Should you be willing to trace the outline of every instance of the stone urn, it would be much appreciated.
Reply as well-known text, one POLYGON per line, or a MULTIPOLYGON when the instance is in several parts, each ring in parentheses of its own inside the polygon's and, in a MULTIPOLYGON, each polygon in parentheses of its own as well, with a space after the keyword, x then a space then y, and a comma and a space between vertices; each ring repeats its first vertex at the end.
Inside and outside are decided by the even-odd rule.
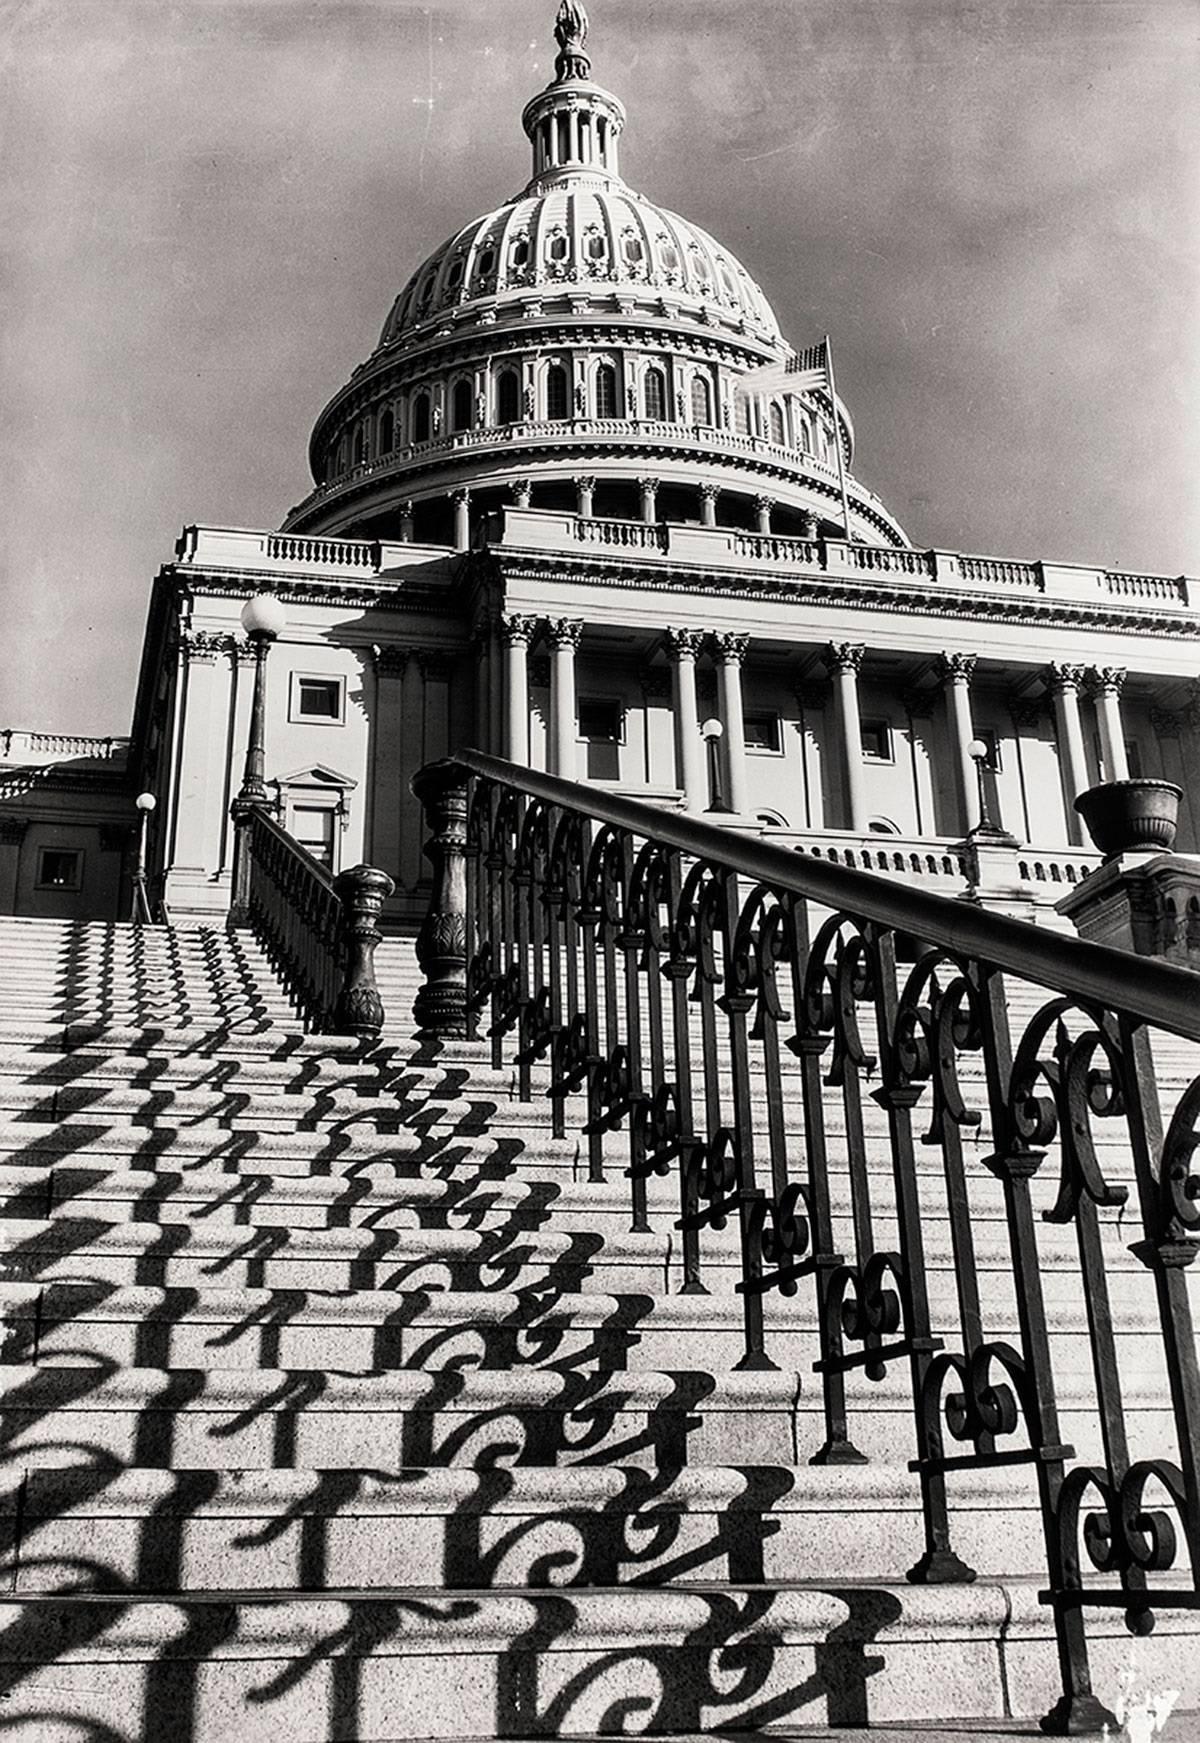
POLYGON ((1074 804, 1095 844, 1107 861, 1127 852, 1159 853, 1171 851, 1175 840, 1182 789, 1169 781, 1147 778, 1132 778, 1101 783, 1078 795, 1074 804))

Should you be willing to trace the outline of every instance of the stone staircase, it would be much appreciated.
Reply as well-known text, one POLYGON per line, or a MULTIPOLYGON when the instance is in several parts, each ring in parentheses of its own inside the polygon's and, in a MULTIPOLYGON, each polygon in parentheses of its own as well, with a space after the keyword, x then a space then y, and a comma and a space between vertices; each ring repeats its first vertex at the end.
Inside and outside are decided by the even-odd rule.
MULTIPOLYGON (((378 956, 389 1027, 379 1047, 305 1034, 249 934, 0 919, 0 1173, 3 1177, 4 1438, 0 1736, 35 1743, 213 1743, 781 1731, 963 1717, 1002 1721, 1045 1712, 1059 1693, 1052 1629, 1037 1596, 1042 1553, 1036 1496, 1025 1467, 1001 1467, 951 1485, 957 1549, 980 1573, 975 1585, 917 1587, 903 1579, 923 1547, 906 1376, 853 1386, 853 1433, 869 1464, 810 1467, 824 1432, 810 1289, 767 1304, 774 1372, 738 1372, 742 1318, 733 1233, 705 1237, 705 1295, 678 1294, 677 1185, 654 1182, 648 1233, 633 1233, 619 1149, 604 1184, 589 1183, 578 1139, 553 1140, 545 1099, 522 1105, 481 1042, 419 1046, 407 1027, 417 975, 410 945, 389 940, 378 956)), ((1151 1640, 1132 1643, 1112 1611, 1089 1622, 1097 1692, 1111 1700, 1128 1664, 1200 1701, 1195 1620, 1164 1612, 1151 1640)), ((1084 1457, 1098 1438, 1083 1307, 1066 1230, 1047 1250, 1046 1288, 1064 1353, 1063 1429, 1084 1457)), ((1170 1413, 1135 1263, 1108 1226, 1120 1336, 1132 1356, 1131 1418, 1152 1436, 1170 1413)), ((981 1170, 979 1265, 997 1331, 1017 1332, 1000 1205, 981 1170)), ((950 1314, 955 1281, 944 1227, 929 1228, 930 1296, 950 1314)), ((1192 1061, 1167 1049, 1161 1066, 1178 1083, 1192 1061)), ((838 1221, 848 1216, 845 1177, 834 1174, 838 1221)))

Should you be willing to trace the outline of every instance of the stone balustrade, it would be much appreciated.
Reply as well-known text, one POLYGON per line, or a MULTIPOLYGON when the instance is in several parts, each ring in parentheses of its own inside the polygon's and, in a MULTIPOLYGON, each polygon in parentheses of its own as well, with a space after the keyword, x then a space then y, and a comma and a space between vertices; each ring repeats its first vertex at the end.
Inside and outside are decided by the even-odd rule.
POLYGON ((121 760, 126 757, 130 743, 129 737, 102 737, 9 729, 0 729, 0 761, 24 765, 35 765, 72 760, 121 760))
MULTIPOLYGON (((810 573, 884 582, 893 579, 951 585, 966 592, 1014 594, 1153 609, 1200 610, 1200 580, 1049 563, 757 533, 734 528, 583 517, 568 511, 507 507, 488 518, 488 539, 501 547, 561 553, 574 546, 636 552, 640 560, 707 569, 757 567, 800 576, 810 573)), ((385 573, 416 561, 417 553, 448 548, 194 526, 185 529, 175 549, 181 565, 337 576, 385 573)))

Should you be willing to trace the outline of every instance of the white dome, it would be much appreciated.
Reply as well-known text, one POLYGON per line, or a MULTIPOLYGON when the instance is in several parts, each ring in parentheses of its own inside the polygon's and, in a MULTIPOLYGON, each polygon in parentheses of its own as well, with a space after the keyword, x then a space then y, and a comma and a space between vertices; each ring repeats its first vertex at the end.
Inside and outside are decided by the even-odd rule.
POLYGON ((394 346, 454 313, 458 324, 475 311, 481 315, 538 290, 628 294, 634 302, 661 304, 724 326, 775 348, 784 346, 778 324, 762 291, 736 257, 696 224, 641 197, 616 177, 578 172, 534 180, 522 194, 461 229, 419 267, 393 305, 381 335, 380 347, 394 346))

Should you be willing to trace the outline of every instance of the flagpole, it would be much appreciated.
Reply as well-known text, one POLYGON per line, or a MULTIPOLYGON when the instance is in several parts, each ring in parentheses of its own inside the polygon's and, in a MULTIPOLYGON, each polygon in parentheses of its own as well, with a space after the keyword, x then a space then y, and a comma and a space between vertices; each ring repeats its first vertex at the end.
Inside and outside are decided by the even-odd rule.
POLYGON ((827 333, 824 338, 826 365, 833 416, 835 447, 844 518, 845 537, 848 542, 852 538, 841 429, 838 413, 838 404, 835 385, 831 341, 827 333))

